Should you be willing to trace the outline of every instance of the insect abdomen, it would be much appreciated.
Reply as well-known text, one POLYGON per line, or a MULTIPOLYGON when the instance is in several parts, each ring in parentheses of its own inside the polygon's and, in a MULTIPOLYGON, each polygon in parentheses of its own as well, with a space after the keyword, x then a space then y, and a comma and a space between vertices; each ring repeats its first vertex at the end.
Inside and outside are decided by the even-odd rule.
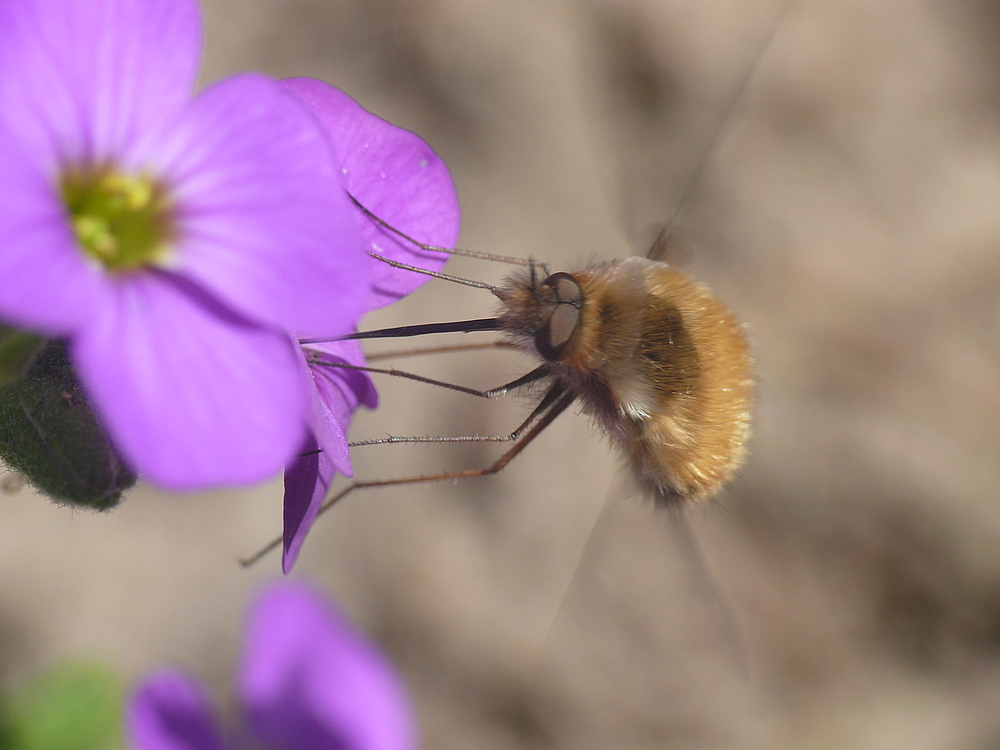
POLYGON ((647 269, 647 290, 649 295, 639 351, 640 368, 644 369, 657 403, 646 419, 637 421, 637 438, 625 448, 632 466, 654 495, 666 502, 677 500, 698 500, 714 494, 742 464, 746 452, 752 396, 751 360, 742 325, 706 288, 660 263, 647 269))

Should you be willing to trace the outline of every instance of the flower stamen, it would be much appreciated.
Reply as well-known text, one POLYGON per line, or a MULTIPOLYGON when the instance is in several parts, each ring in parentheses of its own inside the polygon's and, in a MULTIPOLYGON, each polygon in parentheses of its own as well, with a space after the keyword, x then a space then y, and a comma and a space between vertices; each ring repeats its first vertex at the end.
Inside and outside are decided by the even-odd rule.
POLYGON ((174 222, 167 190, 150 176, 123 174, 110 167, 68 170, 63 174, 60 187, 62 200, 69 214, 72 228, 81 250, 113 272, 130 271, 163 261, 170 249, 174 222))

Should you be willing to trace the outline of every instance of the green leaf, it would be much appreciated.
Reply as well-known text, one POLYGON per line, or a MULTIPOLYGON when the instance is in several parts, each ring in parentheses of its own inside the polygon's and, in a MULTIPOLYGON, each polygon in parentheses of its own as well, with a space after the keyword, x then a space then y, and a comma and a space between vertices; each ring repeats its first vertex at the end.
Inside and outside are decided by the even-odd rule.
POLYGON ((4 731, 0 730, 0 747, 4 750, 105 750, 122 746, 121 726, 123 691, 120 680, 104 666, 90 663, 65 663, 51 669, 9 703, 4 731))

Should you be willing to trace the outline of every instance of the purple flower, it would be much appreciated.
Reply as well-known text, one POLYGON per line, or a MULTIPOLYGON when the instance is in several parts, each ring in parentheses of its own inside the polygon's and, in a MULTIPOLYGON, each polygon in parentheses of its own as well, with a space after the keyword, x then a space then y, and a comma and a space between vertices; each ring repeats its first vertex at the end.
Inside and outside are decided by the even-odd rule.
POLYGON ((191 97, 202 40, 195 0, 0 0, 0 275, 0 318, 13 325, 69 340, 73 361, 84 387, 118 448, 140 474, 161 485, 181 489, 258 481, 272 475, 301 448, 311 399, 292 337, 338 336, 352 329, 368 302, 371 271, 353 206, 343 191, 343 174, 315 117, 279 84, 254 73, 230 77, 191 97))
MULTIPOLYGON (((459 210, 455 188, 445 164, 421 138, 371 114, 342 92, 322 82, 303 78, 283 82, 319 119, 330 138, 345 177, 347 189, 370 212, 403 233, 428 245, 452 247, 459 236, 459 210)), ((318 364, 318 360, 364 365, 363 352, 355 341, 307 346, 309 368, 314 384, 310 425, 312 433, 301 456, 285 470, 283 570, 289 573, 337 471, 350 477, 352 470, 345 436, 352 414, 360 403, 373 409, 378 398, 367 374, 318 364)), ((432 270, 441 270, 448 258, 445 253, 421 250, 378 225, 358 209, 355 215, 371 251, 408 264, 432 270)), ((430 277, 391 267, 372 258, 373 283, 367 309, 375 309, 396 300, 427 282, 430 277)))
POLYGON ((137 690, 127 708, 126 725, 133 745, 140 750, 234 750, 251 747, 270 747, 291 750, 404 750, 414 747, 414 723, 402 683, 385 656, 352 628, 342 615, 327 605, 319 593, 303 584, 285 583, 263 593, 251 608, 245 635, 244 661, 239 682, 239 696, 243 722, 237 731, 224 734, 219 728, 210 700, 201 686, 177 670, 165 670, 148 678, 137 690))

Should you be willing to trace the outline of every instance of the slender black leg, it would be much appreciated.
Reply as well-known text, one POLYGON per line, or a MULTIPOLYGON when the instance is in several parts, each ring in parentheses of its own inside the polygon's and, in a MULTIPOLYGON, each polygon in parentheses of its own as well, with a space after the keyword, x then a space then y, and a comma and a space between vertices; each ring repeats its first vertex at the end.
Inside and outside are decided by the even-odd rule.
MULTIPOLYGON (((381 480, 354 481, 325 501, 319 511, 318 516, 322 514, 345 497, 356 490, 439 481, 463 479, 495 474, 501 470, 512 460, 574 401, 576 395, 567 391, 557 382, 518 429, 523 433, 513 446, 487 467, 381 480)), ((266 546, 250 557, 240 561, 244 567, 252 565, 267 554, 281 545, 283 538, 279 536, 266 546)))
POLYGON ((506 384, 487 390, 478 390, 425 377, 392 368, 377 368, 309 358, 310 364, 393 376, 448 389, 474 396, 488 399, 503 395, 515 389, 542 379, 550 374, 549 365, 541 365, 530 372, 506 384))

